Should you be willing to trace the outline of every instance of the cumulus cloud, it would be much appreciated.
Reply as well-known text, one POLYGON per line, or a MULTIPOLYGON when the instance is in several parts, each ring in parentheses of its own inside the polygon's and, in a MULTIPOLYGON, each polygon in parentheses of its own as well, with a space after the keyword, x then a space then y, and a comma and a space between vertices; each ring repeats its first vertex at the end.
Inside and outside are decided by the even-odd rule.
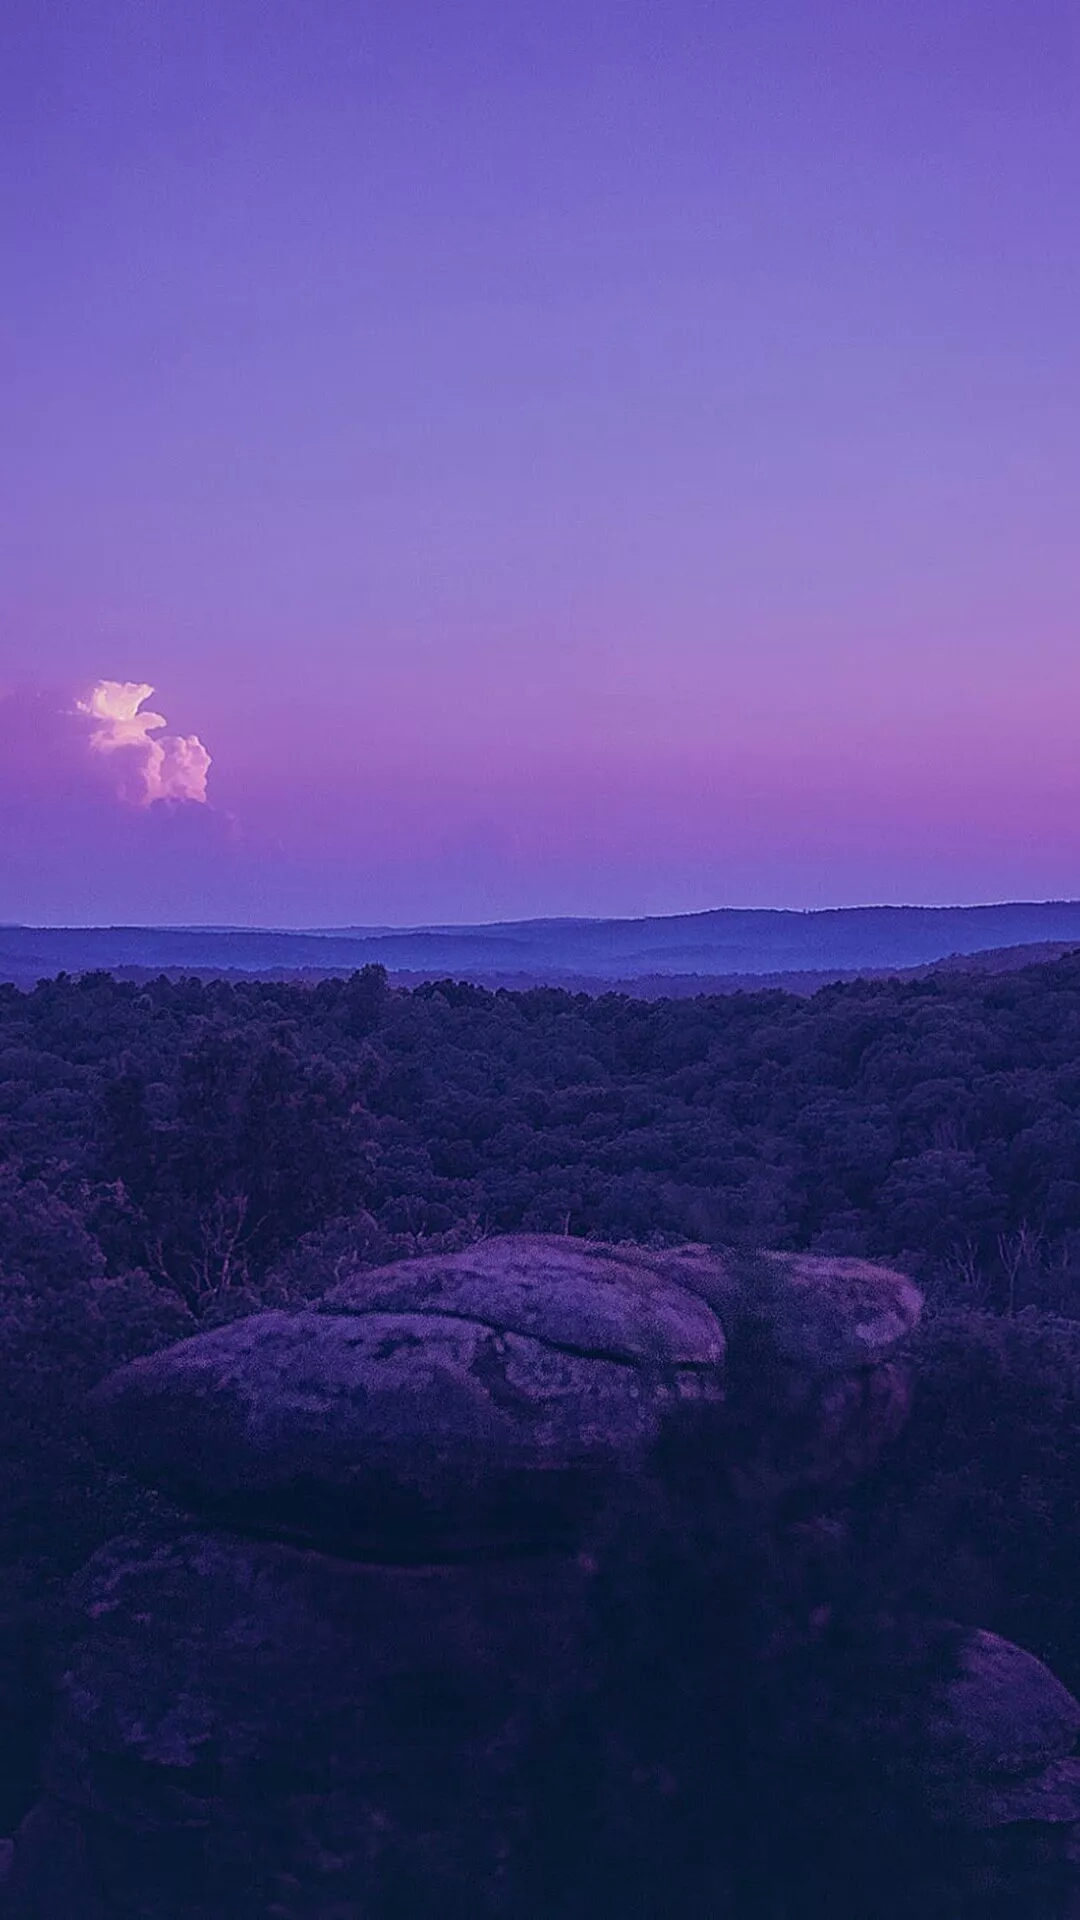
POLYGON ((119 800, 145 807, 160 801, 179 801, 206 804, 211 755, 197 735, 169 734, 165 717, 144 707, 155 690, 151 684, 100 680, 76 704, 76 712, 88 723, 87 742, 91 754, 108 757, 116 776, 115 791, 119 800))
POLYGON ((210 756, 199 737, 170 730, 162 714, 152 709, 150 684, 100 679, 87 686, 0 688, 0 920, 34 924, 57 919, 90 924, 168 922, 197 924, 240 917, 244 885, 261 885, 247 877, 253 860, 238 822, 211 802, 206 791, 210 756))

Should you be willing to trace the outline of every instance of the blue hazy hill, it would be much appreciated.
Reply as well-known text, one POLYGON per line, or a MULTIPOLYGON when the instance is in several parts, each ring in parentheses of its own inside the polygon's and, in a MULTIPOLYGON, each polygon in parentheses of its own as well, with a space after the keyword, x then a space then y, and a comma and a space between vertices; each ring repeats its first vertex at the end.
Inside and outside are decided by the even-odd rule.
POLYGON ((492 976, 629 982, 659 976, 766 976, 792 972, 867 972, 925 966, 953 956, 1050 943, 1080 945, 1080 901, 953 907, 882 906, 800 911, 725 908, 687 915, 619 920, 551 919, 472 926, 399 929, 354 927, 304 931, 250 928, 54 927, 0 927, 0 977, 20 984, 57 973, 103 968, 240 972, 345 972, 377 962, 394 974, 492 976))

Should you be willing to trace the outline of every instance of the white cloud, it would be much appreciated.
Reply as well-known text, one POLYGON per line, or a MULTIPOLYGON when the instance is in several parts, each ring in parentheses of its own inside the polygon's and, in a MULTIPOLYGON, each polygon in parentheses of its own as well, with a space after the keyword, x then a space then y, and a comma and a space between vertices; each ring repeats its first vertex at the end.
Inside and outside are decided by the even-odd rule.
POLYGON ((165 717, 143 707, 154 691, 151 684, 99 680, 77 704, 77 711, 90 721, 89 746, 94 753, 118 757, 116 795, 125 802, 145 807, 162 800, 205 803, 211 756, 197 735, 167 734, 165 717))

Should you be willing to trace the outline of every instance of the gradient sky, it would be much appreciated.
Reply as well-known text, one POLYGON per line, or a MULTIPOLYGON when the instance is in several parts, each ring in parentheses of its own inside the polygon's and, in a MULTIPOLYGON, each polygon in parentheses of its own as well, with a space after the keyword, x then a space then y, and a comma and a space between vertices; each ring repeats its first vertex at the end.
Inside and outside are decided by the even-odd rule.
POLYGON ((6 0, 0 14, 0 246, 0 920, 406 923, 536 915, 1080 895, 1080 18, 1074 0, 239 0, 6 0), (105 681, 152 687, 168 767, 209 750, 206 800, 118 773, 139 747, 103 752, 87 702, 105 681))

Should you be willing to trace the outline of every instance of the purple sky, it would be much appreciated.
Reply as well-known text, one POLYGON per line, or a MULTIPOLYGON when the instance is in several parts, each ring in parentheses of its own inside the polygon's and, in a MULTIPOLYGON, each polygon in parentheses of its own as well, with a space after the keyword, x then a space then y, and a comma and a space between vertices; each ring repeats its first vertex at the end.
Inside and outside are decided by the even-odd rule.
POLYGON ((184 920, 326 924, 675 911, 724 904, 806 905, 1080 895, 1080 18, 1073 0, 263 0, 7 0, 0 13, 2 287, 0 307, 0 920, 184 920), (145 734, 105 752, 89 689, 106 681, 152 685, 165 758, 147 773, 145 734), (199 749, 213 756, 203 800, 168 771, 199 749))

